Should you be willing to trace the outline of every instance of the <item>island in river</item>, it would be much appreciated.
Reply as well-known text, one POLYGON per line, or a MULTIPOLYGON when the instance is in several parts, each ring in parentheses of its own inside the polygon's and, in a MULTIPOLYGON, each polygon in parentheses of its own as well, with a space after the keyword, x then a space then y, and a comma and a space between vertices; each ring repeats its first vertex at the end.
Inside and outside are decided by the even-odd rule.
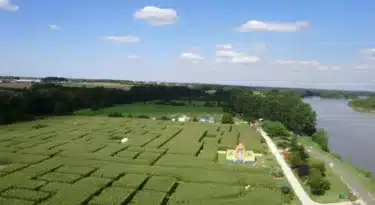
POLYGON ((359 98, 351 100, 348 103, 348 105, 352 108, 357 111, 364 112, 366 112, 375 113, 375 96, 369 96, 371 97, 363 98, 359 98))

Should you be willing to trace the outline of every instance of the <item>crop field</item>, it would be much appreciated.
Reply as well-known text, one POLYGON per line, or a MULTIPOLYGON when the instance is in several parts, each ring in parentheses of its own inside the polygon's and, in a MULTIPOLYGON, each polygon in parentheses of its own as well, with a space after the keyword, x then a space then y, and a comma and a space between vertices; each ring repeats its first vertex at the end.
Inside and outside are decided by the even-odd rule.
POLYGON ((80 82, 74 83, 76 82, 70 82, 72 83, 67 83, 63 84, 64 86, 71 87, 90 87, 88 88, 97 87, 114 88, 130 89, 132 86, 133 85, 119 83, 101 82, 80 82))
POLYGON ((242 141, 247 148, 263 152, 266 162, 274 160, 269 157, 268 148, 261 143, 261 136, 247 125, 227 125, 190 123, 184 124, 164 121, 99 117, 59 117, 0 127, 0 204, 19 205, 37 204, 46 205, 58 204, 71 205, 81 204, 94 205, 124 204, 135 205, 175 205, 186 204, 225 205, 260 204, 278 205, 284 204, 285 197, 280 190, 281 186, 288 185, 286 179, 274 179, 269 172, 271 167, 228 164, 218 162, 217 150, 235 147, 238 140, 242 141), (120 140, 125 137, 129 138, 127 143, 121 145, 120 140), (248 184, 251 188, 245 189, 248 184))
POLYGON ((0 88, 16 88, 21 89, 29 87, 32 84, 30 83, 0 83, 0 88))
POLYGON ((192 116, 214 115, 219 115, 223 112, 221 107, 215 107, 193 106, 181 106, 161 105, 151 104, 137 103, 132 104, 114 106, 107 108, 102 109, 95 111, 87 110, 82 110, 75 112, 76 115, 95 116, 106 116, 111 113, 117 112, 122 114, 125 116, 129 114, 134 115, 163 116, 183 114, 185 115, 192 116))

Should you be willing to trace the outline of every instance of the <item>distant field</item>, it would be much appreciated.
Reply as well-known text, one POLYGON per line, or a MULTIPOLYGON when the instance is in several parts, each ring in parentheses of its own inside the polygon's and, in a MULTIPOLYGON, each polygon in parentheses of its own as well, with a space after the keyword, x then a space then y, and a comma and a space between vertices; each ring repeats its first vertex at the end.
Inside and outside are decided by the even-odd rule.
MULTIPOLYGON (((109 204, 166 205, 195 204, 208 205, 283 204, 285 198, 281 191, 281 187, 289 184, 286 179, 274 179, 270 172, 275 160, 272 154, 267 151, 258 161, 264 161, 266 166, 241 166, 234 164, 218 163, 217 150, 221 147, 235 147, 239 136, 249 149, 258 148, 269 149, 261 143, 259 134, 245 125, 229 125, 190 123, 184 124, 165 121, 100 117, 56 117, 48 119, 0 127, 0 160, 2 164, 0 171, 0 204, 67 204, 86 204, 105 205, 109 204), (118 142, 125 136, 130 140, 124 145, 118 142), (247 184, 250 189, 244 189, 247 184)), ((290 204, 298 204, 295 200, 290 204)))
MULTIPOLYGON (((83 87, 83 86, 92 88, 94 87, 98 87, 115 88, 130 89, 132 86, 133 85, 116 83, 97 82, 83 82, 81 83, 66 83, 62 84, 63 86, 72 87, 83 87)), ((0 88, 24 88, 32 84, 30 83, 0 83, 0 88)))
POLYGON ((19 88, 23 89, 21 88, 26 88, 32 84, 30 83, 0 83, 0 88, 19 88))
POLYGON ((116 83, 98 82, 82 82, 80 83, 67 83, 63 84, 64 86, 73 87, 84 87, 82 86, 89 87, 99 87, 114 88, 118 88, 129 89, 133 86, 132 85, 126 84, 116 83))
POLYGON ((135 104, 120 105, 102 109, 97 111, 92 111, 89 109, 82 110, 75 112, 76 115, 97 116, 106 116, 111 113, 116 112, 121 113, 125 116, 129 114, 134 115, 141 115, 156 116, 154 117, 161 116, 166 116, 184 114, 190 116, 195 116, 214 115, 219 116, 222 112, 222 107, 205 107, 201 105, 193 106, 185 105, 187 106, 182 106, 160 105, 153 104, 133 103, 135 104))

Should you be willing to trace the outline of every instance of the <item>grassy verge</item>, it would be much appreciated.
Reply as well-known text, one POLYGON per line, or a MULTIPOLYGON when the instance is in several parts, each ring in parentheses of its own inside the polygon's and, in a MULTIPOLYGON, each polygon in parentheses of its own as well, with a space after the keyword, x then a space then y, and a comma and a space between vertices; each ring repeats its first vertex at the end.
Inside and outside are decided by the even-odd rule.
POLYGON ((315 150, 319 152, 324 155, 337 165, 341 166, 346 171, 351 174, 351 176, 358 180, 369 193, 375 194, 375 180, 365 176, 365 173, 357 167, 352 164, 348 162, 343 161, 339 156, 333 153, 327 153, 322 151, 319 146, 308 137, 299 137, 299 142, 305 146, 315 150))
MULTIPOLYGON (((341 179, 332 169, 326 162, 326 179, 330 182, 331 186, 331 189, 326 191, 325 194, 320 196, 311 194, 311 192, 310 187, 299 178, 299 179, 305 190, 309 195, 311 199, 319 203, 332 203, 348 201, 346 197, 346 199, 340 199, 339 197, 340 193, 344 193, 347 197, 350 191, 348 187, 341 179)), ((297 173, 294 174, 298 175, 297 173)))

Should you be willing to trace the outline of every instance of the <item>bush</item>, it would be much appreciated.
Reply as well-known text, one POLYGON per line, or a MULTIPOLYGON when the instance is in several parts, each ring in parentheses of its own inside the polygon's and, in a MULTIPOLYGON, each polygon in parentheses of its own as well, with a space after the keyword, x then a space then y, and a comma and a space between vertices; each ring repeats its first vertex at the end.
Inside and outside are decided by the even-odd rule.
POLYGON ((198 122, 199 121, 197 117, 193 117, 193 122, 198 122))
POLYGON ((276 121, 277 122, 269 121, 265 121, 262 123, 262 127, 267 134, 272 138, 273 137, 287 137, 290 135, 289 132, 284 125, 280 122, 276 121))
POLYGON ((326 169, 325 164, 323 161, 317 159, 313 159, 309 161, 309 167, 313 169, 319 170, 321 172, 322 176, 325 176, 326 169))
POLYGON ((232 124, 234 123, 234 119, 232 114, 228 113, 224 113, 222 117, 221 122, 224 124, 232 124))
POLYGON ((138 115, 137 118, 148 119, 151 117, 147 115, 138 115))
POLYGON ((122 114, 118 112, 113 112, 109 114, 108 113, 108 117, 124 117, 123 114, 122 114))
POLYGON ((163 116, 159 119, 164 120, 171 120, 171 118, 167 116, 163 116))
POLYGON ((319 130, 312 135, 312 140, 318 144, 319 144, 319 145, 323 151, 327 152, 331 151, 329 150, 328 141, 328 136, 326 132, 322 129, 319 130))
POLYGON ((330 189, 331 185, 329 181, 322 176, 319 170, 315 169, 312 169, 310 175, 309 174, 308 185, 310 186, 311 192, 312 194, 317 195, 324 195, 326 191, 330 189))
POLYGON ((43 128, 48 127, 48 125, 42 124, 37 124, 31 127, 35 129, 39 129, 43 128))

